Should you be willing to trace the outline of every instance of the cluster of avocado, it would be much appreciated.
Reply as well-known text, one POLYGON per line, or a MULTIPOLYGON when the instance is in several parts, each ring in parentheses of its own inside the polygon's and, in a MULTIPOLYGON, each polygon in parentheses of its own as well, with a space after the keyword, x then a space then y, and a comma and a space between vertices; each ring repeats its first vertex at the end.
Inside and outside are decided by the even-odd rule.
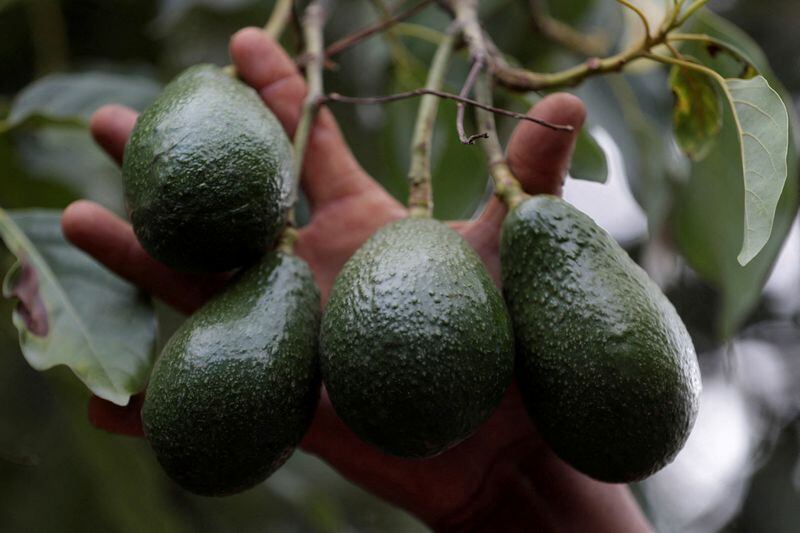
POLYGON ((575 468, 603 482, 629 482, 646 477, 670 462, 686 441, 697 413, 700 377, 692 342, 677 313, 658 288, 613 239, 584 214, 555 196, 528 197, 511 211, 504 224, 501 245, 503 294, 496 288, 479 257, 459 235, 443 223, 427 218, 408 218, 382 227, 350 258, 336 280, 323 316, 310 268, 290 252, 270 251, 284 226, 289 205, 291 148, 277 120, 262 104, 254 91, 214 67, 199 65, 179 76, 140 118, 128 144, 123 167, 127 202, 138 239, 153 256, 178 270, 219 271, 244 266, 223 291, 187 320, 168 342, 153 371, 142 413, 144 431, 166 472, 186 489, 205 495, 227 495, 258 484, 282 464, 302 438, 312 419, 322 378, 337 414, 359 437, 391 455, 416 459, 437 455, 467 438, 488 418, 516 377, 527 410, 554 451, 575 468))

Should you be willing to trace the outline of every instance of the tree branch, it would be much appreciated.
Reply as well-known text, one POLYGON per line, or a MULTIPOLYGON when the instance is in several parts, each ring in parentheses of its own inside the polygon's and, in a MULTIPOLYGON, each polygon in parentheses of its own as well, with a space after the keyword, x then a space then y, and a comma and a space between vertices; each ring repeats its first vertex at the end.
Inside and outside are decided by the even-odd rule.
MULTIPOLYGON (((488 161, 489 170, 493 181, 494 193, 510 210, 524 200, 526 196, 519 183, 507 163, 503 149, 499 139, 493 114, 479 108, 476 112, 476 118, 481 130, 487 132, 487 140, 481 144, 488 161)), ((491 106, 492 99, 491 76, 485 73, 479 79, 476 86, 476 94, 480 102, 486 106, 491 106)))
POLYGON ((264 31, 274 39, 279 40, 283 34, 287 26, 292 20, 293 0, 276 0, 276 1, 269 19, 264 27, 264 31))
MULTIPOLYGON (((432 195, 431 156, 432 142, 439 100, 435 95, 427 94, 421 100, 411 143, 411 157, 408 177, 410 186, 408 205, 411 216, 431 217, 433 204, 432 195)), ((433 91, 439 90, 443 84, 445 76, 455 42, 455 30, 451 29, 436 51, 428 75, 425 89, 433 91)))
MULTIPOLYGON (((655 47, 664 44, 672 31, 685 22, 687 16, 705 4, 705 0, 697 0, 682 17, 675 13, 681 8, 681 4, 676 4, 656 33, 620 53, 604 58, 591 58, 581 64, 559 72, 551 73, 539 73, 508 65, 496 49, 490 45, 491 41, 484 37, 485 49, 489 51, 489 68, 496 80, 509 89, 524 91, 536 91, 577 85, 587 78, 602 74, 621 71, 627 64, 647 57, 655 47)), ((453 0, 457 9, 466 10, 475 0, 453 0)))
MULTIPOLYGON (((456 127, 459 139, 462 144, 473 144, 476 140, 487 138, 487 133, 479 133, 469 136, 466 135, 464 126, 465 102, 459 101, 457 105, 456 127)), ((472 90, 478 76, 484 67, 484 61, 474 61, 459 95, 462 98, 467 98, 472 90)))
POLYGON ((494 107, 469 98, 463 98, 458 95, 441 91, 421 88, 415 90, 377 97, 355 97, 342 95, 338 93, 330 93, 320 98, 319 103, 337 102, 341 103, 365 105, 382 104, 427 95, 432 95, 437 97, 467 104, 471 106, 483 109, 492 113, 520 120, 532 122, 556 131, 571 132, 574 128, 570 125, 554 124, 538 118, 500 108, 494 107))
POLYGON ((305 54, 308 59, 305 70, 308 89, 293 140, 294 158, 292 189, 292 195, 290 203, 290 225, 294 225, 294 207, 297 201, 305 153, 310 136, 314 119, 322 101, 323 90, 324 44, 323 29, 333 0, 314 0, 307 7, 303 16, 302 25, 305 48, 305 54))
POLYGON ((325 57, 330 58, 374 35, 387 29, 402 21, 407 19, 420 12, 436 0, 422 0, 422 1, 408 9, 389 18, 355 32, 336 41, 325 49, 325 57))

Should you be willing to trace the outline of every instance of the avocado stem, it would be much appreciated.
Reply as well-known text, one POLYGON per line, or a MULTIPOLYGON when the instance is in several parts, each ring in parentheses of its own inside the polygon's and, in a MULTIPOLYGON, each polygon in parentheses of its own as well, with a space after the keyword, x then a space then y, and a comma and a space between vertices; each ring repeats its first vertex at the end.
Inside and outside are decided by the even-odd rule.
MULTIPOLYGON (((507 163, 504 151, 498 137, 494 115, 477 108, 476 116, 480 129, 488 134, 486 139, 481 145, 487 158, 487 162, 493 182, 495 195, 511 210, 524 200, 527 196, 516 178, 507 163)), ((476 96, 483 103, 492 102, 490 75, 484 74, 479 79, 476 85, 476 96)))
POLYGON ((290 255, 294 255, 294 246, 298 237, 298 231, 291 225, 287 225, 280 236, 276 248, 279 251, 290 255))
MULTIPOLYGON (((492 73, 484 69, 476 81, 475 86, 476 99, 485 107, 476 109, 476 116, 479 131, 484 132, 485 138, 481 145, 487 158, 488 165, 493 182, 495 195, 511 210, 527 197, 520 184, 507 164, 503 148, 499 139, 494 114, 485 110, 492 105, 492 73)), ((489 56, 489 44, 478 19, 477 8, 477 0, 453 0, 452 5, 474 65, 483 65, 489 56)))
MULTIPOLYGON (((432 217, 433 202, 432 193, 431 156, 432 142, 438 108, 439 98, 434 95, 428 94, 423 96, 420 103, 411 144, 411 152, 410 165, 408 176, 410 187, 408 202, 410 217, 432 217)), ((438 47, 429 70, 425 88, 429 90, 437 91, 442 87, 454 46, 456 34, 456 25, 451 25, 442 41, 438 47)))

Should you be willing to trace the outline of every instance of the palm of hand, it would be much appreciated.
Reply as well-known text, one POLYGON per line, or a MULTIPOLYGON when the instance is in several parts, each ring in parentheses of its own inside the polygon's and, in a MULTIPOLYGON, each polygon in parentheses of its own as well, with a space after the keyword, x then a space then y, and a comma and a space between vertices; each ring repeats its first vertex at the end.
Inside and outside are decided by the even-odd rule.
MULTIPOLYGON (((596 497, 600 487, 560 463, 539 440, 513 387, 493 416, 468 441, 433 459, 410 461, 387 456, 361 442, 337 417, 324 393, 313 424, 301 446, 326 460, 344 475, 391 502, 406 508, 429 524, 442 528, 489 519, 495 526, 504 508, 511 508, 515 502, 541 502, 543 490, 577 491, 578 498, 596 497)), ((300 231, 295 251, 311 265, 324 301, 339 270, 352 253, 383 224, 403 217, 406 210, 363 171, 350 153, 331 114, 323 109, 314 125, 304 169, 303 186, 314 212, 310 224, 300 231)), ((220 288, 225 276, 183 274, 171 270, 154 260, 140 247, 129 225, 95 204, 80 201, 66 210, 63 222, 65 236, 113 270, 182 311, 191 313, 220 288)), ((306 87, 294 64, 279 46, 257 30, 249 29, 238 33, 231 42, 231 54, 240 76, 258 91, 292 136, 306 87)), ((509 162, 529 193, 558 193, 574 146, 575 135, 551 132, 526 123, 517 128, 509 147, 509 162)), ((452 224, 480 254, 496 281, 499 277, 498 241, 505 208, 494 199, 478 220, 452 224)), ((121 107, 105 107, 92 120, 92 131, 100 145, 119 161, 137 115, 121 107)), ((537 116, 558 123, 573 124, 578 130, 585 114, 579 100, 563 94, 544 99, 535 109, 537 116)), ((94 424, 119 431, 121 413, 95 398, 90 406, 94 424)), ((122 429, 139 433, 138 412, 126 413, 136 426, 122 429)))

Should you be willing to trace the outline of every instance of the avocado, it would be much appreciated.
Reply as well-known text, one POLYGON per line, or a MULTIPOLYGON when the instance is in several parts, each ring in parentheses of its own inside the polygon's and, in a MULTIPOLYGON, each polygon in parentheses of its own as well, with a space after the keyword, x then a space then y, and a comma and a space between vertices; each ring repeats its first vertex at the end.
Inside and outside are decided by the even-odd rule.
POLYGON ((336 412, 361 439, 392 455, 414 458, 431 456, 452 447, 470 435, 489 416, 505 392, 513 376, 513 341, 510 322, 501 296, 476 253, 455 231, 438 221, 425 218, 407 218, 380 228, 347 262, 334 283, 322 321, 320 340, 320 362, 323 379, 336 412))
POLYGON ((274 243, 284 225, 291 191, 291 145, 278 120, 266 107, 253 89, 232 78, 215 66, 200 65, 189 68, 167 85, 162 93, 140 116, 126 146, 122 171, 126 203, 135 232, 143 247, 155 258, 175 269, 190 271, 226 271, 254 261, 274 243))
POLYGON ((184 322, 167 343, 153 370, 142 411, 144 432, 159 461, 170 477, 187 490, 201 495, 220 496, 242 491, 262 481, 283 464, 304 435, 313 417, 319 394, 319 374, 317 344, 320 309, 319 296, 308 265, 297 257, 275 251, 239 274, 225 289, 184 322))
POLYGON ((652 280, 605 231, 598 227, 589 217, 561 199, 550 196, 536 196, 523 201, 506 218, 502 232, 501 257, 504 294, 512 318, 516 342, 516 375, 525 405, 546 441, 561 458, 588 476, 607 482, 629 482, 646 478, 670 462, 685 443, 696 417, 701 386, 699 369, 692 341, 674 308, 652 280))

